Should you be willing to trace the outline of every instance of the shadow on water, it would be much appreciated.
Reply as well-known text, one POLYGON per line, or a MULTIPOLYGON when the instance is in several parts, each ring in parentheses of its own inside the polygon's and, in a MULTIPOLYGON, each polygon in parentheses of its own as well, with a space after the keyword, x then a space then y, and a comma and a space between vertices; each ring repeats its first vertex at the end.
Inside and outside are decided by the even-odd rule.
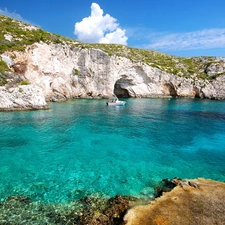
MULTIPOLYGON (((26 139, 18 138, 14 138, 10 139, 9 138, 1 140, 1 144, 2 148, 4 145, 4 147, 13 148, 11 149, 23 146, 25 146, 30 142, 26 139)), ((1 151, 1 147, 0 149, 1 151)))

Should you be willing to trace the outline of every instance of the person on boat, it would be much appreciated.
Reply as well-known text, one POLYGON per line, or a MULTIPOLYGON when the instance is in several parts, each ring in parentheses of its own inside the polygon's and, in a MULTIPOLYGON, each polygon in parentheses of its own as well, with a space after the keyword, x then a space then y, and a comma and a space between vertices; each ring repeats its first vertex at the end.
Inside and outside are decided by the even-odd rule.
POLYGON ((114 101, 114 103, 118 101, 118 98, 114 98, 112 101, 113 103, 114 101))

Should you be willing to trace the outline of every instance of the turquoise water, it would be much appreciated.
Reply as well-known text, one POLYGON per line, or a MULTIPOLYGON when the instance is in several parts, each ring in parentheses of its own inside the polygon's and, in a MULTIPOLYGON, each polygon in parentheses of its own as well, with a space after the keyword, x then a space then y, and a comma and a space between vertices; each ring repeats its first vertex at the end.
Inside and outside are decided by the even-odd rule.
POLYGON ((126 99, 127 105, 115 107, 106 106, 105 100, 76 100, 65 103, 51 103, 51 110, 19 112, 0 112, 0 196, 2 201, 10 195, 22 194, 30 197, 34 200, 41 200, 47 202, 65 202, 91 194, 97 196, 113 196, 117 194, 138 196, 143 197, 152 195, 155 184, 164 178, 171 178, 175 177, 188 178, 202 177, 225 181, 225 101, 215 101, 195 99, 126 99))

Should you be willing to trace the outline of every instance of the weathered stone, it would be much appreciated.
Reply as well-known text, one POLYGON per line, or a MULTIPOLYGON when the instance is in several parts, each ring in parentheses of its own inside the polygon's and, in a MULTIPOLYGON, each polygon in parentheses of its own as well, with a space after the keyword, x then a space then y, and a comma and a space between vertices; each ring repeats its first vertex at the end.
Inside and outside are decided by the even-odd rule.
MULTIPOLYGON (((22 76, 37 89, 41 89, 46 101, 64 101, 68 98, 76 97, 83 98, 90 97, 94 98, 105 97, 110 97, 115 94, 119 97, 189 97, 193 98, 196 97, 214 99, 225 99, 225 75, 221 75, 211 81, 200 79, 195 76, 188 78, 177 76, 148 65, 143 62, 134 62, 128 58, 115 56, 110 56, 101 50, 92 48, 77 48, 71 49, 69 46, 60 44, 48 44, 40 42, 27 47, 24 52, 6 52, 0 56, 6 61, 8 65, 14 68, 14 72, 22 76)), ((215 64, 210 64, 205 70, 210 76, 225 71, 224 62, 222 59, 218 59, 215 64)), ((0 108, 4 108, 1 104, 0 108)))
POLYGON ((4 111, 21 110, 30 110, 43 109, 47 109, 49 108, 45 100, 45 98, 41 89, 32 85, 19 85, 21 86, 11 87, 10 88, 4 87, 0 87, 0 110, 4 111))
POLYGON ((210 64, 206 66, 205 71, 209 76, 212 76, 218 74, 225 73, 225 61, 221 61, 223 60, 215 62, 214 63, 210 63, 210 64))
POLYGON ((6 201, 8 203, 12 201, 18 202, 24 204, 28 204, 32 202, 32 201, 29 197, 21 195, 17 196, 9 196, 6 201))
POLYGON ((119 225, 123 224, 123 218, 130 204, 130 200, 131 201, 137 200, 135 198, 124 196, 117 195, 117 196, 111 198, 107 200, 105 199, 91 198, 85 197, 81 198, 78 202, 79 206, 80 209, 69 214, 65 216, 67 222, 70 221, 74 224, 78 224, 85 225, 87 224, 92 225, 119 225))
POLYGON ((149 204, 141 206, 137 206, 129 210, 124 219, 127 225, 187 225, 191 224, 196 225, 202 224, 206 225, 217 224, 224 224, 225 218, 225 183, 210 180, 200 179, 188 180, 182 180, 178 179, 174 181, 177 186, 172 189, 172 191, 163 193, 161 197, 157 198, 149 204))

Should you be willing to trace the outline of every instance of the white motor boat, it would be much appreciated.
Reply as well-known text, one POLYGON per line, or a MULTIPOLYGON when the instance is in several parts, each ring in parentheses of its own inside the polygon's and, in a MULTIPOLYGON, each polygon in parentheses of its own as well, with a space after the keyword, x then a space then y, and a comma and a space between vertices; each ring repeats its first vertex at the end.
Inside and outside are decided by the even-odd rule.
POLYGON ((110 100, 106 102, 106 105, 111 106, 122 106, 126 104, 126 102, 125 101, 121 101, 117 98, 112 98, 114 99, 110 99, 110 100))

